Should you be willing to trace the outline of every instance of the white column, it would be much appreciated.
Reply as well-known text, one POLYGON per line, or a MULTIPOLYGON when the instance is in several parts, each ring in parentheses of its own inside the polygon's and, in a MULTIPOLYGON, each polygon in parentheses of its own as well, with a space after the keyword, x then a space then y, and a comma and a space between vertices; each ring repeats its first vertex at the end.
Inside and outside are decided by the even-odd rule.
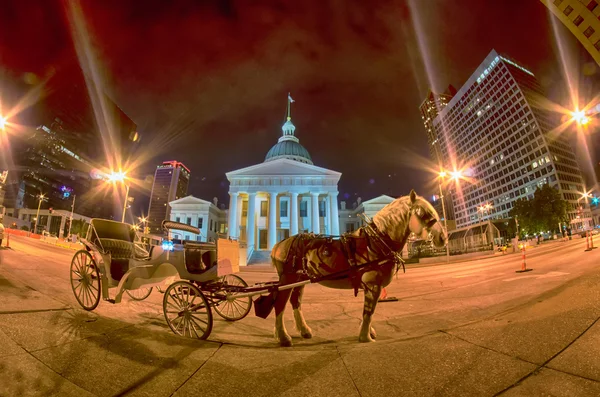
POLYGON ((312 214, 311 224, 312 232, 316 234, 320 234, 320 230, 319 207, 319 203, 318 199, 319 193, 313 192, 311 192, 312 200, 311 206, 312 214))
POLYGON ((330 215, 332 227, 331 230, 331 234, 336 236, 340 234, 339 227, 340 223, 339 219, 338 206, 338 202, 337 198, 338 196, 338 192, 329 192, 330 206, 330 215))
POLYGON ((329 235, 333 235, 332 230, 332 223, 330 205, 330 200, 328 195, 324 197, 324 205, 325 211, 324 226, 327 230, 327 234, 329 235))
POLYGON ((277 234, 277 192, 269 192, 269 210, 268 233, 268 243, 267 247, 271 251, 276 242, 277 234))
POLYGON ((298 210, 298 193, 292 192, 290 201, 291 203, 290 226, 290 235, 294 235, 298 234, 299 215, 298 210))
POLYGON ((232 238, 236 238, 239 230, 237 212, 238 199, 239 193, 235 192, 230 192, 229 214, 228 225, 228 236, 232 238))
POLYGON ((242 208, 243 210, 243 197, 240 195, 238 195, 237 202, 237 206, 236 227, 235 234, 239 240, 240 234, 240 226, 242 222, 243 213, 242 208))
POLYGON ((247 240, 247 244, 248 248, 254 247, 255 243, 255 215, 256 193, 249 193, 248 196, 247 226, 247 234, 246 232, 247 240))

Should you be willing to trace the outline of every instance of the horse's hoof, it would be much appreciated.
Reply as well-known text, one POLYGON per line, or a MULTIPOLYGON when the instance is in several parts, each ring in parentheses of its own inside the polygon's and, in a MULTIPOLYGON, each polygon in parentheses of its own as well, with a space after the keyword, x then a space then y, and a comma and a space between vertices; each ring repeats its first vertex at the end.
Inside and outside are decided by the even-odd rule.
POLYGON ((301 335, 304 339, 308 339, 312 338, 313 334, 312 335, 312 330, 308 327, 304 328, 306 329, 300 331, 301 335))
POLYGON ((283 339, 279 341, 281 347, 291 347, 293 346, 292 339, 290 338, 288 339, 283 339))
POLYGON ((377 334, 374 328, 372 326, 370 329, 370 336, 372 339, 376 339, 377 335, 377 334))
POLYGON ((359 337, 359 342, 362 343, 366 343, 375 342, 375 340, 371 338, 370 334, 369 336, 365 337, 359 337))

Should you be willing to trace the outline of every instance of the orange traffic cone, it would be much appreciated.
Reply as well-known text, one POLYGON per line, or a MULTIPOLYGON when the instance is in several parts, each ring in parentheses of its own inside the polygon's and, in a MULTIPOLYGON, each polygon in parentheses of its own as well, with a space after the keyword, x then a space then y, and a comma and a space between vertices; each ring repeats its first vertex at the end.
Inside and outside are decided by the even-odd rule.
POLYGON ((521 273, 530 271, 534 270, 530 268, 528 269, 526 266, 526 251, 524 243, 522 246, 522 265, 521 269, 516 271, 516 273, 521 273))
POLYGON ((591 251, 592 249, 591 247, 590 249, 590 244, 589 240, 590 240, 589 236, 589 232, 587 230, 586 232, 586 250, 585 248, 584 252, 591 251))

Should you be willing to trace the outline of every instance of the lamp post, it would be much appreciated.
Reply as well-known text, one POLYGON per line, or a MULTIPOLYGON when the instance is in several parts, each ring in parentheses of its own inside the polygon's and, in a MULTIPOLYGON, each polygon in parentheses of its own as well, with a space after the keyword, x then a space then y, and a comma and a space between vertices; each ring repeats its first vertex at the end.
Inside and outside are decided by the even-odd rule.
POLYGON ((69 228, 67 237, 69 238, 71 234, 71 230, 73 219, 74 207, 76 195, 73 196, 72 209, 70 217, 69 228))
POLYGON ((41 206, 42 200, 43 202, 46 198, 43 194, 39 194, 38 196, 39 202, 36 217, 34 227, 34 233, 37 233, 37 226, 39 218, 39 214, 41 206))
POLYGON ((127 206, 129 191, 129 185, 125 182, 126 178, 126 173, 121 171, 117 172, 111 172, 108 176, 108 181, 111 182, 122 182, 126 188, 126 192, 124 202, 122 214, 122 218, 121 222, 125 223, 125 217, 127 206))
POLYGON ((447 225, 447 219, 445 207, 444 196, 442 186, 443 181, 447 174, 445 171, 441 171, 440 173, 439 171, 439 176, 440 180, 439 181, 440 199, 442 203, 442 207, 444 220, 444 227, 447 240, 446 245, 446 261, 449 262, 449 237, 447 225))

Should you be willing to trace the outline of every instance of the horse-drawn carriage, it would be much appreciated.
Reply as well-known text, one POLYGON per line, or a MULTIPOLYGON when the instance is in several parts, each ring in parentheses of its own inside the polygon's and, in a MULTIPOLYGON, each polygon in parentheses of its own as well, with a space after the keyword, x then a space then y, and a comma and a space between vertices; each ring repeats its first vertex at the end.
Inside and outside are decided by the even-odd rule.
MULTIPOLYGON (((101 295, 104 300, 111 303, 120 303, 124 292, 135 300, 144 300, 151 294, 153 287, 164 287, 163 310, 167 322, 174 333, 205 339, 210 334, 212 327, 212 310, 227 320, 234 321, 245 317, 251 309, 252 302, 250 298, 226 299, 225 290, 230 287, 247 287, 245 281, 234 273, 239 271, 239 246, 237 241, 221 239, 214 243, 185 241, 180 245, 173 245, 169 239, 159 246, 149 246, 142 244, 131 225, 124 223, 101 219, 92 219, 85 239, 80 239, 86 249, 76 252, 71 262, 70 277, 72 290, 79 304, 86 310, 94 310, 99 304, 101 295), (167 286, 167 282, 180 278, 167 286)), ((200 234, 199 228, 176 222, 164 221, 162 226, 169 231, 175 229, 200 234)))
MULTIPOLYGON (((204 243, 184 241, 182 245, 173 245, 170 238, 161 246, 144 247, 137 239, 135 231, 128 224, 93 218, 86 237, 82 242, 87 249, 76 252, 71 264, 71 284, 76 299, 85 310, 93 310, 98 306, 101 290, 104 300, 119 304, 124 292, 134 299, 140 300, 149 296, 153 287, 165 285, 167 280, 179 277, 178 281, 169 284, 164 293, 163 308, 165 318, 169 326, 176 334, 203 339, 209 336, 213 326, 212 310, 227 320, 234 321, 244 318, 252 308, 252 296, 267 295, 255 301, 256 316, 266 318, 275 307, 276 321, 275 335, 282 347, 291 345, 291 338, 284 327, 283 313, 288 300, 293 304, 296 327, 304 338, 311 338, 312 332, 304 320, 301 310, 302 289, 308 283, 319 283, 334 288, 364 290, 365 306, 359 338, 361 342, 371 341, 376 337, 370 321, 382 289, 390 283, 393 275, 403 263, 399 253, 411 234, 426 239, 439 248, 444 245, 446 237, 436 212, 430 204, 412 191, 410 196, 399 198, 384 208, 371 220, 365 218, 366 224, 353 233, 338 237, 303 234, 293 236, 276 244, 271 254, 272 261, 279 275, 279 282, 267 282, 248 286, 245 281, 234 273, 239 271, 239 246, 236 240, 220 239, 215 243, 204 243), (108 289, 116 289, 116 295, 111 300, 108 289)), ((164 221, 163 226, 166 230, 177 229, 199 234, 198 228, 176 222, 164 221)))

